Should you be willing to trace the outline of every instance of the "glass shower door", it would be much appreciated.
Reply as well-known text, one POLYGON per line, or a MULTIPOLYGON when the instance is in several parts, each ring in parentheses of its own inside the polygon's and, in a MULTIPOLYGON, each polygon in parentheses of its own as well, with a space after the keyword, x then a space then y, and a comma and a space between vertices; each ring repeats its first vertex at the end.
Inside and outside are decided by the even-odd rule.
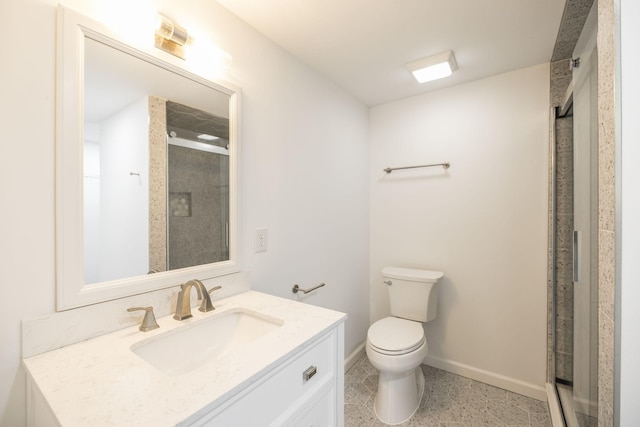
POLYGON ((578 424, 582 427, 597 425, 597 363, 598 311, 597 302, 598 280, 598 170, 597 87, 597 54, 594 31, 592 35, 584 34, 587 42, 574 56, 579 58, 579 64, 573 68, 573 147, 574 195, 573 268, 573 299, 574 307, 573 336, 573 385, 572 402, 578 424))

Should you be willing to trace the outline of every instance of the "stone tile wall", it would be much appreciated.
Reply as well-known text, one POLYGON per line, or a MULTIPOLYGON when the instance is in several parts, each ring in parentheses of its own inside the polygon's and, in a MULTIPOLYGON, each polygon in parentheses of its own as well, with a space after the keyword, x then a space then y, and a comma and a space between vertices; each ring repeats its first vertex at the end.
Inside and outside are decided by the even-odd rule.
MULTIPOLYGON (((549 223, 555 222, 556 232, 554 236, 550 235, 548 282, 549 307, 548 316, 549 327, 548 342, 548 379, 551 383, 555 377, 567 381, 572 381, 573 362, 573 303, 571 267, 572 257, 573 203, 573 117, 567 117, 555 119, 555 142, 550 149, 554 151, 556 170, 555 188, 550 188, 550 198, 554 189, 556 196, 556 210, 554 218, 550 209, 549 223), (551 265, 555 261, 556 285, 552 284, 551 265), (555 300, 555 323, 552 322, 554 313, 552 296, 555 300), (553 258, 552 238, 555 246, 555 260, 553 258)), ((573 76, 567 59, 551 63, 551 102, 553 107, 560 107, 564 102, 565 94, 573 76)), ((550 186, 554 184, 550 175, 550 186)), ((551 163, 548 170, 552 171, 551 163)), ((552 200, 548 203, 551 207, 552 200)))
POLYGON ((615 268, 616 257, 615 248, 615 181, 616 129, 615 104, 615 0, 598 0, 598 90, 599 186, 599 307, 599 344, 598 377, 599 396, 598 419, 600 427, 614 426, 614 320, 615 268))
POLYGON ((167 195, 166 176, 167 155, 166 142, 166 100, 153 96, 149 96, 149 182, 149 269, 160 272, 167 270, 166 259, 166 243, 167 239, 166 232, 167 227, 166 218, 167 195))
POLYGON ((556 201, 556 232, 555 236, 556 256, 555 262, 556 272, 555 298, 556 304, 555 318, 556 322, 555 347, 555 378, 569 382, 573 381, 573 326, 574 308, 572 266, 572 234, 574 227, 573 200, 573 117, 564 117, 556 120, 556 201))

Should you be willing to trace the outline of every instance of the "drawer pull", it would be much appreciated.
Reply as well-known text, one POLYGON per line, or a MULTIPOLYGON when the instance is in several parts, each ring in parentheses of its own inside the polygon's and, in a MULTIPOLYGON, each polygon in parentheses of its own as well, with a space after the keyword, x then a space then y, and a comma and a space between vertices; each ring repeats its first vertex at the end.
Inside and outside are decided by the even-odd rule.
POLYGON ((306 369, 303 373, 303 378, 304 382, 306 382, 312 378, 317 372, 317 370, 316 366, 310 366, 310 367, 306 369))

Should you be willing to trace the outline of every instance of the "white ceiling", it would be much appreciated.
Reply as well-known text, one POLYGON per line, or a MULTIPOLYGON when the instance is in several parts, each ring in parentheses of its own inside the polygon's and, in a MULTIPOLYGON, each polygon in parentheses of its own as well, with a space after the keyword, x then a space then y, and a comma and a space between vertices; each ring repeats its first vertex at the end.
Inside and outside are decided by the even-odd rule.
POLYGON ((551 57, 566 0, 217 0, 225 7, 306 64, 318 70, 369 106, 383 103, 521 68, 548 62, 551 57), (418 84, 404 64, 447 50, 453 50, 460 69, 452 76, 440 81, 418 84))

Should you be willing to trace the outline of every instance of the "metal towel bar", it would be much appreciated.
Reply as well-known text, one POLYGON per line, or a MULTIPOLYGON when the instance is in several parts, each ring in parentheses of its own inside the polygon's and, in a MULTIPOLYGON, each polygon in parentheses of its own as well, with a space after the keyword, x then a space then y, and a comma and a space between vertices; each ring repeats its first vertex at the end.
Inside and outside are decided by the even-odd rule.
POLYGON ((430 164, 422 165, 410 166, 402 167, 398 167, 392 168, 388 167, 383 170, 388 174, 395 170, 411 169, 418 168, 423 168, 430 167, 441 166, 444 168, 442 169, 447 169, 451 166, 449 162, 448 162, 443 163, 430 164))

